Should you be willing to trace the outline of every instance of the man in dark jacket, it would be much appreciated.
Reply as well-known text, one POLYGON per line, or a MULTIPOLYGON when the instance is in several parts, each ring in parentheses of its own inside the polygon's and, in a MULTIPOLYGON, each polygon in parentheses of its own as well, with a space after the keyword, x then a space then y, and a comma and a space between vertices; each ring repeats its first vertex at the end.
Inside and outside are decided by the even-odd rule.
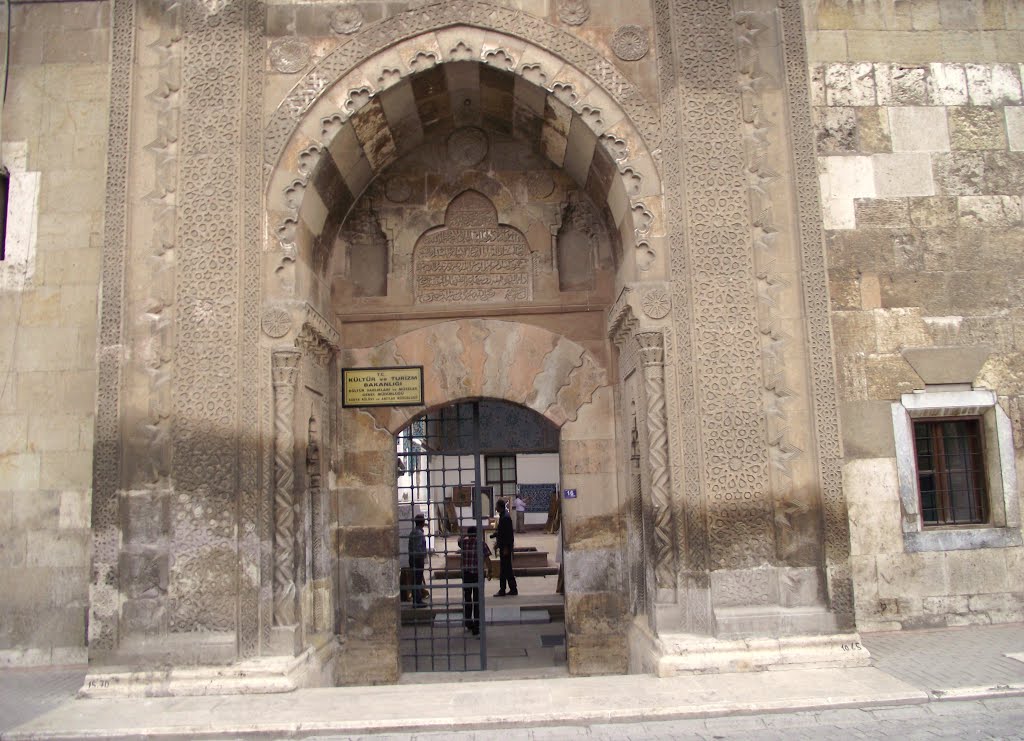
POLYGON ((499 590, 495 595, 496 597, 513 596, 518 594, 517 584, 512 565, 512 556, 514 548, 514 528, 512 520, 507 511, 505 500, 498 500, 497 507, 499 518, 495 538, 500 561, 499 580, 499 590), (509 588, 506 592, 506 583, 509 588))
POLYGON ((412 595, 414 608, 426 607, 424 570, 427 553, 427 546, 426 537, 424 532, 425 518, 422 513, 417 513, 414 519, 414 526, 408 537, 408 560, 410 569, 412 573, 412 595))

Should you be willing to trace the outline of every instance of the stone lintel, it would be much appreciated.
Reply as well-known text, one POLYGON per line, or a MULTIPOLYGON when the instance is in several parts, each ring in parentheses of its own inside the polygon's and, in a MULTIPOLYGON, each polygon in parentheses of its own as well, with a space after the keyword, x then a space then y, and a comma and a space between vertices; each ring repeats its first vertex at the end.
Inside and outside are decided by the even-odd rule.
POLYGON ((901 354, 927 385, 972 383, 989 357, 992 349, 987 346, 955 346, 904 348, 901 354))

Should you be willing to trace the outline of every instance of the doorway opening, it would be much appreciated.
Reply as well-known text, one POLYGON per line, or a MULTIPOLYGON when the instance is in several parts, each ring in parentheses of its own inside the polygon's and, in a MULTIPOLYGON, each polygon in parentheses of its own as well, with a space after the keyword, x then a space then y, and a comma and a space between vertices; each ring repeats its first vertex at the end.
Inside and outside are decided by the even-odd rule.
POLYGON ((421 679, 426 672, 541 671, 566 668, 566 652, 560 528, 558 428, 537 412, 508 402, 485 399, 455 403, 417 416, 396 435, 398 528, 401 575, 399 654, 401 673, 421 679), (509 583, 499 597, 500 566, 495 537, 499 519, 499 502, 505 503, 515 535, 512 568, 517 594, 509 583))

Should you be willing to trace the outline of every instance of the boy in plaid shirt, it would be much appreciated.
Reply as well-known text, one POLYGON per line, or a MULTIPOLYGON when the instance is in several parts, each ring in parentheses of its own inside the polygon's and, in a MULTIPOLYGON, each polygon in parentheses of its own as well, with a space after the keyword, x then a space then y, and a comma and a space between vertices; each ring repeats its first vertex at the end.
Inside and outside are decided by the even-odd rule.
MULTIPOLYGON (((464 625, 474 636, 479 635, 480 626, 479 607, 479 598, 480 578, 477 559, 477 538, 475 526, 468 526, 467 534, 460 538, 459 545, 461 552, 461 564, 463 584, 464 608, 464 625)), ((490 557, 491 552, 487 544, 482 544, 484 558, 490 557)))

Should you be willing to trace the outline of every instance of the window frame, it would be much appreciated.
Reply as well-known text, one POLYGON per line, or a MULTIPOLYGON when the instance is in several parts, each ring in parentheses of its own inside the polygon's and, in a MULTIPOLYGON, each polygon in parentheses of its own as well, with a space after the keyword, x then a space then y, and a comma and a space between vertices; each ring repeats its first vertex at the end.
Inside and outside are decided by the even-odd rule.
POLYGON ((987 446, 982 417, 974 415, 911 419, 915 449, 915 459, 922 528, 953 527, 986 525, 990 523, 991 511, 988 500, 991 487, 984 457, 987 446), (947 446, 950 439, 941 426, 949 423, 973 426, 970 434, 965 436, 969 450, 967 455, 972 459, 972 463, 966 470, 971 482, 966 491, 951 489, 948 485, 949 474, 953 470, 947 464, 949 458, 947 446), (924 474, 921 469, 922 451, 919 443, 922 437, 917 430, 928 426, 927 437, 931 444, 927 455, 934 461, 928 472, 934 479, 936 522, 930 522, 925 519, 924 492, 921 488, 921 479, 924 474), (981 513, 974 520, 956 522, 956 513, 959 508, 955 499, 959 496, 969 498, 968 510, 981 513), (976 468, 973 463, 974 458, 980 460, 976 468))
POLYGON ((987 390, 965 391, 928 391, 905 394, 892 407, 893 422, 905 551, 910 552, 937 551, 1018 546, 1022 545, 1015 461, 1011 422, 998 403, 995 393, 987 390), (988 514, 984 523, 923 525, 913 424, 915 420, 935 420, 973 417, 979 419, 987 500, 984 505, 988 514))
POLYGON ((518 463, 516 454, 484 454, 484 478, 486 484, 494 487, 495 503, 498 498, 506 499, 510 504, 516 495, 518 481, 518 463), (490 463, 496 459, 498 463, 498 480, 491 480, 490 463), (513 477, 510 481, 505 478, 507 471, 505 464, 511 458, 511 473, 513 477), (505 485, 511 485, 512 489, 511 494, 505 494, 505 485))

